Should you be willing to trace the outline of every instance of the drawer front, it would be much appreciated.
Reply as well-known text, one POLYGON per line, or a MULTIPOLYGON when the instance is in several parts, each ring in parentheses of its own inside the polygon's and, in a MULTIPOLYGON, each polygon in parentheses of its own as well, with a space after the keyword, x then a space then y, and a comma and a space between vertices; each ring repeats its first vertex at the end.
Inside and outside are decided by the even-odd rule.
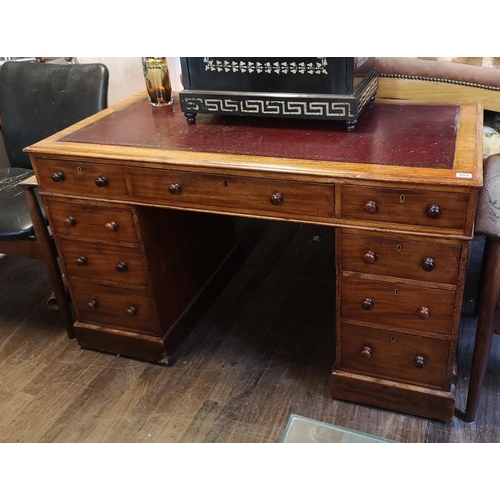
POLYGON ((121 206, 102 206, 91 203, 73 203, 56 201, 48 199, 45 203, 51 222, 56 234, 113 242, 138 243, 133 217, 133 211, 131 207, 121 206))
POLYGON ((365 222, 389 222, 389 223, 461 230, 465 228, 466 217, 469 195, 465 193, 448 193, 440 191, 427 191, 400 189, 377 188, 364 186, 343 186, 342 191, 342 208, 341 217, 345 219, 354 219, 365 222))
POLYGON ((362 374, 439 389, 444 389, 450 344, 446 341, 349 325, 343 325, 341 345, 342 352, 341 359, 342 369, 362 374))
POLYGON ((56 160, 36 160, 36 173, 40 191, 68 195, 79 195, 89 197, 121 198, 128 197, 128 192, 122 167, 103 164, 97 164, 56 160))
POLYGON ((75 279, 71 281, 71 286, 76 313, 79 320, 88 323, 149 334, 157 336, 162 335, 153 303, 148 293, 124 288, 111 287, 87 282, 83 282, 75 279))
POLYGON ((153 201, 169 206, 204 208, 224 212, 235 212, 287 218, 309 218, 321 220, 333 218, 334 208, 334 186, 317 184, 310 184, 268 179, 260 179, 188 173, 176 171, 163 171, 136 168, 129 171, 133 199, 153 201))
POLYGON ((456 285, 458 280, 461 246, 431 243, 401 238, 381 238, 376 235, 363 235, 343 232, 342 239, 341 270, 348 271, 366 273, 456 285))
POLYGON ((352 278, 343 278, 342 283, 342 318, 348 319, 437 333, 447 335, 451 335, 455 297, 455 293, 447 290, 438 290, 421 287, 417 287, 352 278))
POLYGON ((146 265, 141 248, 130 248, 98 243, 83 242, 76 240, 68 240, 60 239, 62 257, 64 261, 68 275, 83 278, 144 286, 148 285, 146 265))

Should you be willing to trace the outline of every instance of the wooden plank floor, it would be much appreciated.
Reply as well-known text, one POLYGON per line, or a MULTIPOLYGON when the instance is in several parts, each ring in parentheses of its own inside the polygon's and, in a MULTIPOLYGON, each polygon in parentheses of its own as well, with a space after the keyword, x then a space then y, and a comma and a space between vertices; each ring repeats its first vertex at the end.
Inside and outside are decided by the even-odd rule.
POLYGON ((22 442, 280 442, 291 413, 327 422, 400 442, 500 442, 500 338, 495 338, 477 421, 472 424, 463 422, 475 323, 475 318, 464 318, 459 349, 459 377, 457 385, 457 411, 453 422, 449 424, 331 399, 329 395, 329 375, 334 356, 334 292, 333 229, 319 226, 259 221, 239 220, 244 261, 221 292, 213 296, 210 304, 184 323, 192 332, 171 365, 165 366, 82 349, 66 336, 59 314, 45 306, 50 290, 41 262, 7 256, 0 261, 0 441, 5 443, 22 442))

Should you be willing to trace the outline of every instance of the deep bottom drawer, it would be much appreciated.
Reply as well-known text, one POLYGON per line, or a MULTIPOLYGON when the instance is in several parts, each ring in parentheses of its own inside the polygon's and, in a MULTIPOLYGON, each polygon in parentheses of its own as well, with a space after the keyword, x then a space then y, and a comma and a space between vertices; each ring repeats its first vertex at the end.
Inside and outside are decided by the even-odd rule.
POLYGON ((341 368, 347 371, 433 388, 442 389, 446 386, 446 377, 449 349, 449 342, 435 339, 403 334, 343 324, 342 328, 341 353, 341 368))
POLYGON ((163 334, 160 329, 155 307, 148 292, 137 291, 124 288, 112 287, 89 282, 80 281, 73 279, 71 285, 76 312, 79 320, 89 323, 158 336, 163 334))

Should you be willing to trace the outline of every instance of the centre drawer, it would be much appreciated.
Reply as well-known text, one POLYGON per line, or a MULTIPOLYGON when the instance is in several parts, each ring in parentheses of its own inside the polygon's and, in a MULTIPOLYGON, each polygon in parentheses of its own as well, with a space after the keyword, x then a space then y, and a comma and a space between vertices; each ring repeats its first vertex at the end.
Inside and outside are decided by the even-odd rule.
POLYGON ((131 184, 131 195, 138 201, 146 199, 151 202, 156 202, 168 206, 200 209, 204 208, 220 212, 261 215, 314 220, 331 220, 334 212, 334 186, 320 184, 296 182, 271 179, 238 177, 219 175, 137 168, 129 169, 131 184))
POLYGON ((57 234, 80 238, 117 242, 138 243, 133 217, 133 209, 125 205, 107 205, 91 203, 75 203, 58 201, 46 198, 45 202, 52 226, 57 234))
POLYGON ((371 376, 415 384, 420 386, 444 389, 449 352, 449 345, 448 341, 421 337, 350 325, 342 325, 341 353, 341 364, 343 369, 371 376))
POLYGON ((61 251, 68 275, 95 280, 146 286, 148 283, 146 262, 141 248, 135 248, 123 247, 101 243, 83 242, 77 240, 60 239, 61 251))
POLYGON ((341 218, 346 219, 354 219, 365 222, 370 221, 375 222, 422 226, 433 228, 443 228, 463 231, 465 228, 466 216, 469 199, 468 193, 401 189, 382 188, 367 186, 355 186, 347 185, 342 188, 341 218))
POLYGON ((389 238, 382 238, 377 234, 358 234, 344 229, 342 236, 341 270, 348 271, 381 275, 456 285, 458 280, 461 251, 461 245, 440 244, 409 239, 403 237, 389 238))
POLYGON ((455 298, 455 293, 451 291, 411 286, 353 278, 343 278, 342 283, 342 318, 422 331, 432 332, 451 336, 455 298))
POLYGON ((71 283, 75 308, 78 319, 83 322, 154 335, 162 335, 157 318, 155 307, 148 292, 127 289, 86 282, 74 279, 71 283))

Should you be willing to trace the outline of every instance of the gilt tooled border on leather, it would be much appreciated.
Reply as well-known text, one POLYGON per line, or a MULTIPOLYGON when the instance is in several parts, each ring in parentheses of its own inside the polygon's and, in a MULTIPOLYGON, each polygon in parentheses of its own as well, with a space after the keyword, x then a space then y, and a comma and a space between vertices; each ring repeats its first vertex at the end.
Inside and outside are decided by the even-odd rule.
POLYGON ((392 78, 396 78, 412 80, 417 80, 434 82, 452 84, 473 87, 483 89, 485 90, 500 91, 500 87, 492 86, 485 85, 472 82, 461 81, 442 78, 431 77, 417 76, 413 75, 391 74, 380 74, 379 77, 392 78))

